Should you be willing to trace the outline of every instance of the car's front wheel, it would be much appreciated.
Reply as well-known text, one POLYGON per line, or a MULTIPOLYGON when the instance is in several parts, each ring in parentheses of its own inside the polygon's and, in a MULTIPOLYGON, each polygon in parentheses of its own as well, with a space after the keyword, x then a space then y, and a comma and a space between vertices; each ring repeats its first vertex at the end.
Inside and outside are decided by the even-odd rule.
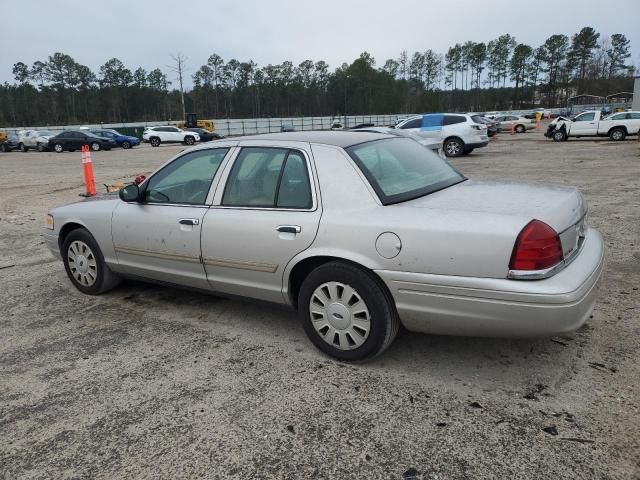
POLYGON ((131 147, 131 146, 130 142, 126 141, 125 141, 123 142, 122 143, 122 148, 125 149, 130 149, 131 147))
POLYGON ((464 151, 464 143, 461 139, 457 138, 449 138, 444 144, 444 149, 446 157, 458 157, 462 155, 464 151))
POLYGON ((101 147, 100 143, 96 142, 92 142, 90 146, 91 150, 94 151, 98 151, 102 148, 101 147))
POLYGON ((192 136, 186 136, 184 140, 184 143, 187 145, 193 145, 195 142, 195 138, 192 136))
POLYGON ((19 146, 19 150, 22 152, 26 152, 28 151, 28 147, 27 147, 22 143, 20 143, 19 146))
POLYGON ((45 150, 44 146, 40 143, 38 143, 37 146, 37 151, 40 152, 44 152, 45 150))
POLYGON ((53 148, 56 153, 62 153, 64 149, 62 144, 58 143, 56 143, 53 148))
POLYGON ((103 293, 115 287, 119 283, 119 279, 109 268, 104 261, 103 256, 94 238, 87 230, 80 228, 70 232, 64 240, 62 250, 65 268, 68 276, 76 288, 86 294, 94 295, 103 293))
POLYGON ((557 142, 565 141, 567 138, 567 136, 564 130, 559 130, 553 133, 553 140, 557 142))
POLYGON ((370 359, 384 351, 396 337, 399 327, 399 320, 393 300, 380 281, 370 273, 350 264, 339 262, 331 262, 314 269, 302 283, 298 299, 298 310, 305 332, 314 345, 328 355, 342 361, 361 361, 370 359))

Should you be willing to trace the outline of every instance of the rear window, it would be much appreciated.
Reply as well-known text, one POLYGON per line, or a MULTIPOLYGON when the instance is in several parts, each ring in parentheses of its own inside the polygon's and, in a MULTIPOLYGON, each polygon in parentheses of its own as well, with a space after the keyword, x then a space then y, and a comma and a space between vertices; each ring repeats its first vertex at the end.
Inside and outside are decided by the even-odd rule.
POLYGON ((355 145, 346 149, 348 153, 362 171, 374 189, 383 204, 387 205, 409 200, 432 193, 467 179, 440 157, 419 143, 407 138, 393 138, 373 141, 355 145))

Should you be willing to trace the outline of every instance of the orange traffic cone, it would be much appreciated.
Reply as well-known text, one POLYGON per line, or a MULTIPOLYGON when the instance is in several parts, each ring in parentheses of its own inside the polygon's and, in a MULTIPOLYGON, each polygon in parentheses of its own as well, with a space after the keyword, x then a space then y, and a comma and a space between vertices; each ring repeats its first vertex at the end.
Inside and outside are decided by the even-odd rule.
POLYGON ((515 135, 515 130, 516 126, 517 125, 513 124, 511 130, 511 135, 515 135))
POLYGON ((82 152, 82 160, 84 177, 86 192, 83 196, 90 197, 96 195, 96 190, 92 165, 92 161, 89 146, 87 145, 83 145, 81 150, 82 152))

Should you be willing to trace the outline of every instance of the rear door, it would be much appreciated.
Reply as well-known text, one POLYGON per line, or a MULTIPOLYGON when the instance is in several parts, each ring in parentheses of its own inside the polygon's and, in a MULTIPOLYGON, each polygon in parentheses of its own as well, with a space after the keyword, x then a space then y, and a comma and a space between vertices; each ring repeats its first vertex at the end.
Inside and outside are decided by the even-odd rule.
POLYGON ((202 255, 211 289, 219 292, 277 302, 283 302, 282 291, 283 271, 293 257, 310 246, 316 236, 321 214, 321 204, 316 186, 311 150, 308 144, 297 142, 293 145, 274 143, 265 147, 265 143, 245 142, 233 161, 227 165, 214 198, 213 205, 207 212, 203 221, 202 240, 202 255))

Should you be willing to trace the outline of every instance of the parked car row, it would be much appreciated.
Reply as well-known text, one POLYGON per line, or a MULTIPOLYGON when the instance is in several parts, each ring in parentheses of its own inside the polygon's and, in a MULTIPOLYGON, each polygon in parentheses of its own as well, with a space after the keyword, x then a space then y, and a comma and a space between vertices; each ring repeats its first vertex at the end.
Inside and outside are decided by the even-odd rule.
MULTIPOLYGON (((86 145, 94 151, 107 150, 117 147, 129 149, 141 144, 140 138, 123 134, 114 129, 94 129, 85 127, 75 130, 54 131, 46 130, 20 130, 16 132, 2 132, 0 139, 0 150, 7 152, 15 150, 26 152, 30 150, 62 152, 79 150, 86 145)), ((224 138, 220 135, 202 128, 191 128, 184 130, 171 126, 162 126, 145 128, 143 140, 154 146, 158 146, 162 143, 180 142, 186 145, 192 145, 198 141, 204 142, 224 138)))

